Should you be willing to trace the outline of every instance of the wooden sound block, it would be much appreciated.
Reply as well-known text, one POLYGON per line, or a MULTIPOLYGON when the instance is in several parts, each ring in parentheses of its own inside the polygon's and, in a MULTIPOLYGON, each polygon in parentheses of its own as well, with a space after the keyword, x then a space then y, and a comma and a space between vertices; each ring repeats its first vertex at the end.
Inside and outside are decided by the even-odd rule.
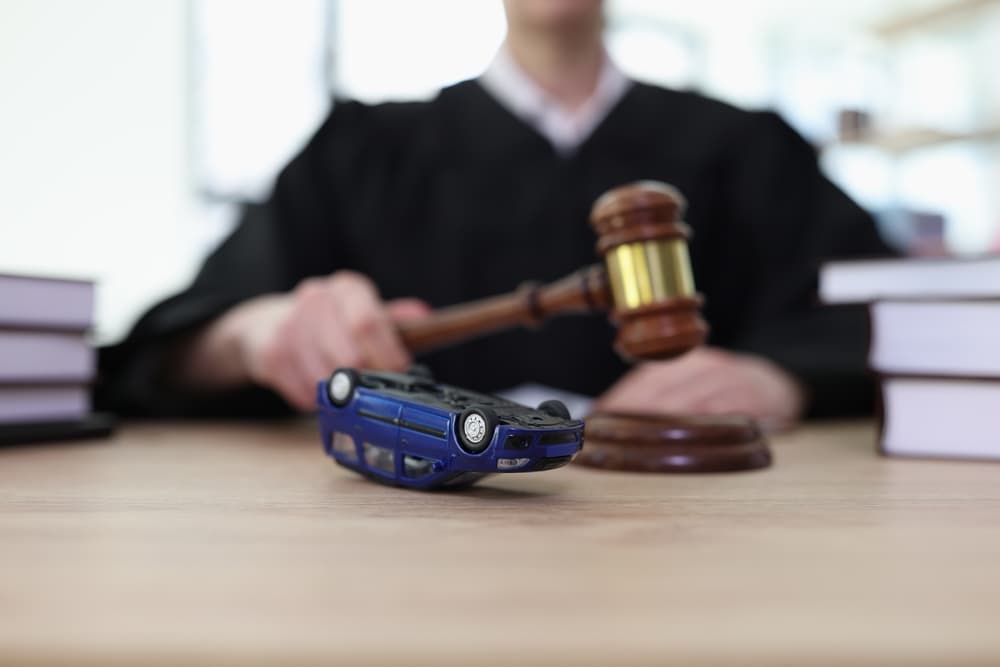
POLYGON ((615 413, 594 413, 586 419, 584 446, 575 462, 592 467, 613 470, 666 473, 694 473, 748 470, 766 467, 771 464, 771 454, 765 438, 757 424, 751 418, 736 416, 708 416, 702 417, 615 413))

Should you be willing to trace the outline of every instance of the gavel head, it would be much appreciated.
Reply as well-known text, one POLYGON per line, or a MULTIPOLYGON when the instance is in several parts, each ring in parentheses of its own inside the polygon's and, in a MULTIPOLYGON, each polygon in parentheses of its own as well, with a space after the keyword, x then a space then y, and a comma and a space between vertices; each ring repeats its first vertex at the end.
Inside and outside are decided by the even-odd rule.
POLYGON ((599 198, 593 207, 590 221, 598 236, 597 252, 604 258, 614 304, 610 317, 619 327, 614 349, 624 358, 641 360, 668 359, 678 356, 702 344, 709 330, 700 313, 702 300, 695 290, 687 244, 691 231, 681 220, 686 204, 682 195, 672 186, 652 181, 644 181, 613 189, 599 198))

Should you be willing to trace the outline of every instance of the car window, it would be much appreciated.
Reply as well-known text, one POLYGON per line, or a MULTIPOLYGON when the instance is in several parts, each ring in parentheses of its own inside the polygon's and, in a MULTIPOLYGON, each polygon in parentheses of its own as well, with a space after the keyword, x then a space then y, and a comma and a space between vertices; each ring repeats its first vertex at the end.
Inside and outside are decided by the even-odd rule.
POLYGON ((358 461, 358 455, 355 441, 350 435, 340 432, 334 432, 332 438, 332 443, 331 447, 333 451, 341 455, 351 461, 358 461))
POLYGON ((391 475, 395 475, 395 453, 393 449, 376 445, 365 441, 363 445, 365 463, 370 468, 384 472, 391 475))

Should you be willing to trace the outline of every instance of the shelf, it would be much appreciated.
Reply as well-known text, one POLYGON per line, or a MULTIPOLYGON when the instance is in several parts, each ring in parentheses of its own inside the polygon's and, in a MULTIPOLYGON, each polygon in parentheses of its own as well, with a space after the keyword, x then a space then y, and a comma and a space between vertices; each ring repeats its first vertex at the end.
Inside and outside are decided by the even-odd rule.
POLYGON ((948 143, 968 141, 975 142, 988 142, 1000 140, 1000 123, 974 131, 962 133, 946 132, 924 128, 912 128, 860 137, 856 139, 846 139, 837 141, 832 145, 849 145, 870 146, 878 148, 894 153, 901 153, 948 143))
POLYGON ((884 38, 894 38, 913 31, 931 28, 948 21, 964 17, 992 7, 1000 7, 1000 0, 951 0, 911 13, 899 15, 874 26, 873 31, 878 35, 884 38))

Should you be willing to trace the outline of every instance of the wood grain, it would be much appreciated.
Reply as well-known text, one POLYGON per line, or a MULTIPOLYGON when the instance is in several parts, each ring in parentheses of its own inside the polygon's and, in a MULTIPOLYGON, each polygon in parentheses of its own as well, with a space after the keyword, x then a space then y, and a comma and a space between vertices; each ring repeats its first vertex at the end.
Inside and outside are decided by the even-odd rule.
POLYGON ((336 467, 323 456, 311 422, 288 424, 163 424, 127 426, 112 442, 0 449, 0 664, 5 665, 470 665, 563 665, 999 664, 1000 651, 1000 469, 998 465, 892 460, 874 456, 874 428, 867 423, 812 426, 774 440, 775 467, 748 473, 669 477, 597 471, 575 467, 533 475, 494 477, 468 492, 427 494, 376 486, 336 467))

